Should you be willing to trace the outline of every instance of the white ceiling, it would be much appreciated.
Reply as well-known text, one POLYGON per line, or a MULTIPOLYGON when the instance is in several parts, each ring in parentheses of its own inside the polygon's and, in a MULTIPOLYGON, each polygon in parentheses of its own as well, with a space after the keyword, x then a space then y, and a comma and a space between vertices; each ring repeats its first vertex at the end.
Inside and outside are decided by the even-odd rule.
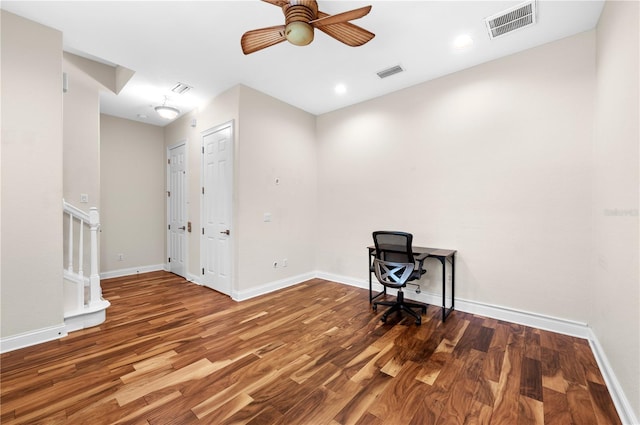
POLYGON ((371 4, 371 14, 352 22, 376 34, 373 40, 361 47, 348 47, 317 30, 312 45, 298 47, 285 42, 247 56, 243 55, 240 46, 240 36, 248 30, 281 24, 285 21, 280 8, 259 0, 209 1, 3 1, 1 8, 63 32, 64 50, 112 65, 120 65, 135 71, 135 75, 118 96, 107 91, 101 95, 101 113, 163 126, 169 122, 158 117, 152 109, 168 95, 171 103, 186 113, 237 84, 244 84, 314 114, 321 114, 369 99, 546 43, 596 27, 604 2, 600 0, 537 0, 538 23, 490 41, 484 22, 485 18, 517 5, 522 1, 351 1, 319 0, 319 10, 332 14, 371 4), (452 44, 455 37, 463 33, 470 34, 475 43, 469 48, 457 51, 452 44), (375 73, 399 64, 407 71, 382 80, 375 73), (178 81, 194 87, 186 95, 178 95, 169 91, 178 81), (346 84, 347 92, 338 96, 333 88, 339 83, 346 84))

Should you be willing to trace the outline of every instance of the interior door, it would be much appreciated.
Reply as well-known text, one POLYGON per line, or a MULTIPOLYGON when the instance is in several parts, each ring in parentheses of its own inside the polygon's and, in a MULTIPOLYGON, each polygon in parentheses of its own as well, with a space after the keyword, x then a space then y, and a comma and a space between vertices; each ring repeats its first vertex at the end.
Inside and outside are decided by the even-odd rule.
POLYGON ((231 295, 232 233, 231 228, 232 213, 233 161, 233 126, 231 122, 204 132, 202 137, 203 143, 202 152, 203 156, 202 220, 203 225, 201 250, 202 254, 202 262, 203 284, 224 294, 231 295))
POLYGON ((168 265, 171 272, 186 278, 186 260, 187 256, 186 229, 186 165, 186 143, 182 143, 168 148, 168 186, 167 191, 168 251, 168 265))

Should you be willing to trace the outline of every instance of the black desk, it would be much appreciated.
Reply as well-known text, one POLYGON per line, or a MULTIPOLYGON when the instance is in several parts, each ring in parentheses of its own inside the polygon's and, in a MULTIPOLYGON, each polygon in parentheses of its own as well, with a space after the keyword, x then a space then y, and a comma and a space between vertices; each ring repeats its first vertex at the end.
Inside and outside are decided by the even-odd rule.
MULTIPOLYGON (((414 246, 412 249, 414 256, 418 256, 427 254, 427 258, 437 258, 441 263, 443 268, 442 271, 442 321, 444 322, 450 313, 454 310, 455 294, 455 258, 456 250, 440 249, 414 246), (451 294, 452 300, 450 308, 446 307, 446 262, 450 262, 452 266, 451 277, 451 294)), ((386 294, 386 286, 383 291, 373 296, 372 283, 372 275, 373 271, 372 267, 375 256, 375 246, 368 246, 369 258, 369 292, 370 304, 375 298, 386 294)))

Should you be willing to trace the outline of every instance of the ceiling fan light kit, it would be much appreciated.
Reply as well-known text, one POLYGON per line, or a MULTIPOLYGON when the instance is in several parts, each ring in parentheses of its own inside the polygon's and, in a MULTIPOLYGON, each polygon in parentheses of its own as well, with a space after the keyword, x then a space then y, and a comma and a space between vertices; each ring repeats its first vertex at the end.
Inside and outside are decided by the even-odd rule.
POLYGON ((314 38, 314 29, 318 29, 335 39, 345 44, 353 47, 362 45, 374 38, 374 34, 349 22, 366 16, 371 11, 371 6, 367 6, 334 15, 330 15, 318 10, 317 0, 264 0, 263 1, 282 8, 285 18, 285 24, 249 31, 244 34, 241 39, 241 46, 244 54, 246 55, 280 43, 286 40, 295 45, 302 46, 310 44, 314 38))
POLYGON ((295 21, 286 25, 285 33, 287 41, 295 45, 300 46, 304 46, 309 44, 314 40, 314 35, 313 28, 307 23, 299 21, 295 21))

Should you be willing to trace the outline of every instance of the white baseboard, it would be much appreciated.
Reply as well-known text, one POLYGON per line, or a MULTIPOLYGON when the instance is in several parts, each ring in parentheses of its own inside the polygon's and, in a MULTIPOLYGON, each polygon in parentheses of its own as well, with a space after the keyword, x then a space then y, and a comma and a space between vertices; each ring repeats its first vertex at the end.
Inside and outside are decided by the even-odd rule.
POLYGON ((136 267, 121 269, 110 271, 100 273, 100 279, 106 279, 134 275, 139 273, 143 273, 156 271, 167 270, 165 267, 165 264, 158 264, 156 265, 152 265, 136 267))
POLYGON ((28 332, 7 337, 0 339, 0 353, 3 353, 35 345, 54 340, 67 336, 67 334, 64 323, 61 324, 28 332))
POLYGON ((604 350, 594 332, 589 328, 590 333, 589 342, 608 389, 623 425, 640 425, 640 420, 635 414, 629 401, 612 369, 604 350))
MULTIPOLYGON (((467 300, 456 297, 455 302, 455 310, 524 325, 585 339, 589 339, 591 334, 587 324, 560 318, 522 311, 500 306, 467 300)), ((413 291, 410 286, 405 292, 405 298, 439 307, 442 303, 442 296, 438 293, 432 293, 424 291, 418 294, 413 291)), ((369 288, 368 281, 360 280, 317 271, 316 277, 365 289, 369 288)), ((374 291, 379 292, 383 287, 375 281, 372 285, 374 291)), ((446 305, 450 305, 451 299, 447 296, 446 305)), ((389 290, 390 294, 395 295, 395 291, 389 290)))
POLYGON ((186 279, 191 282, 202 286, 203 284, 200 280, 201 276, 195 275, 188 273, 186 279))
MULTIPOLYGON (((528 326, 588 340, 613 401, 621 420, 624 425, 640 425, 640 421, 634 413, 630 403, 618 381, 605 353, 592 329, 585 323, 513 309, 507 307, 494 305, 456 298, 455 303, 455 310, 528 326)), ((352 286, 368 289, 370 284, 366 281, 322 272, 316 272, 316 277, 352 286)), ((417 301, 437 306, 442 306, 442 295, 422 292, 418 295, 410 290, 405 290, 405 297, 417 301)), ((377 293, 383 287, 375 281, 372 286, 377 293)), ((446 305, 450 305, 448 300, 446 305)))
POLYGON ((101 299, 91 305, 75 311, 76 312, 65 313, 65 328, 68 333, 87 328, 100 325, 102 323, 106 320, 106 309, 110 307, 110 303, 103 299, 101 299))
POLYGON ((588 340, 591 334, 590 329, 586 323, 530 312, 518 310, 506 307, 456 298, 455 308, 466 313, 475 314, 509 322, 576 337, 588 340))
POLYGON ((233 290, 231 296, 234 301, 242 301, 272 292, 292 286, 314 278, 316 277, 316 273, 311 272, 271 282, 249 290, 241 291, 233 290))

